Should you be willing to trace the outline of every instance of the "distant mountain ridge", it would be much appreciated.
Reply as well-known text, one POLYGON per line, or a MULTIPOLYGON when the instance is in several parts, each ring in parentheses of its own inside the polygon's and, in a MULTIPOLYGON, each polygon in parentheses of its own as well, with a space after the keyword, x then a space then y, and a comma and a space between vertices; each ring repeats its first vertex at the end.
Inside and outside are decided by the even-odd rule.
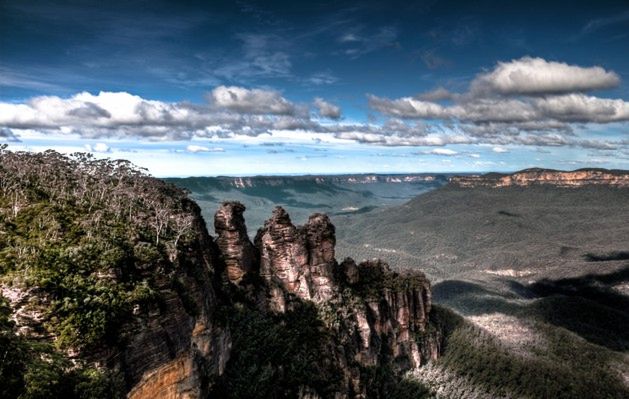
POLYGON ((566 171, 538 168, 531 168, 509 174, 491 173, 480 175, 452 176, 448 181, 452 184, 461 187, 503 187, 516 186, 549 185, 561 187, 578 187, 588 185, 603 185, 621 187, 629 187, 629 171, 625 170, 610 170, 599 168, 587 168, 570 171, 566 171))
POLYGON ((324 185, 331 184, 363 184, 386 183, 410 183, 447 181, 447 174, 436 174, 423 173, 419 174, 358 174, 324 175, 274 176, 256 176, 234 177, 228 176, 206 177, 192 177, 180 179, 176 179, 190 182, 201 178, 205 184, 213 185, 216 188, 222 188, 226 189, 233 188, 276 187, 305 183, 311 183, 324 185))

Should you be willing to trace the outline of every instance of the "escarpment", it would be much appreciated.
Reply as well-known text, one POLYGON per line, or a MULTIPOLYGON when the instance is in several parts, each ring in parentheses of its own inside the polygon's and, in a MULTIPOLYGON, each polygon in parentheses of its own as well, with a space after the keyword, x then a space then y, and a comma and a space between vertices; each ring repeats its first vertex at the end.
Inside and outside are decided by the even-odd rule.
POLYGON ((582 169, 571 171, 563 171, 534 168, 524 170, 510 174, 506 174, 492 173, 484 175, 455 176, 449 179, 451 184, 461 187, 490 187, 494 188, 518 186, 522 187, 540 185, 546 185, 560 187, 578 187, 594 185, 604 185, 614 187, 629 187, 629 172, 618 170, 594 169, 582 169))
POLYGON ((216 289, 215 273, 218 263, 218 250, 208 233, 198 207, 182 190, 145 175, 126 161, 96 160, 85 154, 75 154, 69 157, 50 151, 39 153, 10 152, 0 147, 0 320, 1 350, 10 361, 15 378, 3 380, 2 397, 24 397, 25 392, 38 392, 37 397, 123 397, 138 398, 205 397, 209 391, 212 376, 221 374, 229 357, 230 337, 225 325, 218 322, 217 311, 225 299, 216 289))

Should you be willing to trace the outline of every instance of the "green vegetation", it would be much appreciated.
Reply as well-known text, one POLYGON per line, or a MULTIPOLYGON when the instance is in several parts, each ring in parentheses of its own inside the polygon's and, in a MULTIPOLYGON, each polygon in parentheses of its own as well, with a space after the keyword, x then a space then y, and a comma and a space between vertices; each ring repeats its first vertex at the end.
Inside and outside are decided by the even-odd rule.
POLYGON ((358 260, 382 257, 397 268, 415 268, 424 271, 431 280, 452 279, 473 274, 475 278, 483 278, 484 270, 499 271, 509 269, 525 273, 535 273, 536 277, 558 278, 573 275, 609 271, 618 266, 614 261, 626 260, 629 226, 626 222, 629 218, 629 189, 600 186, 573 188, 561 188, 546 186, 494 188, 464 188, 445 186, 417 197, 405 204, 333 220, 337 225, 337 253, 340 257, 351 256, 358 260))
POLYGON ((232 398, 274 398, 297 397, 299 392, 307 387, 313 390, 324 398, 333 397, 334 392, 340 390, 341 371, 333 360, 333 338, 318 318, 315 306, 309 302, 295 302, 295 308, 283 314, 275 314, 264 312, 243 304, 228 308, 225 313, 231 333, 232 341, 232 354, 224 374, 219 380, 211 397, 232 398))
POLYGON ((81 399, 100 398, 120 398, 124 396, 124 381, 115 373, 83 365, 79 366, 73 365, 67 358, 48 343, 31 340, 16 334, 14 323, 9 319, 10 311, 5 299, 0 296, 0 352, 3 356, 0 360, 0 397, 5 398, 37 399, 56 398, 81 399))
POLYGON ((412 290, 416 288, 422 288, 427 287, 428 283, 424 275, 419 272, 403 271, 399 273, 391 270, 388 264, 380 259, 361 263, 357 268, 359 275, 356 284, 350 284, 351 292, 361 298, 379 298, 382 294, 383 290, 387 289, 395 292, 412 290))
MULTIPOLYGON (((18 299, 22 293, 33 292, 28 303, 15 304, 36 317, 19 321, 43 341, 16 335, 5 313, 0 323, 2 330, 0 354, 14 354, 1 358, 3 389, 9 390, 5 397, 37 398, 42 397, 120 397, 115 387, 119 377, 83 363, 73 364, 67 360, 67 351, 90 354, 125 339, 119 332, 122 325, 131 318, 133 309, 143 309, 149 304, 159 303, 163 282, 155 281, 153 270, 159 270, 166 277, 174 270, 178 248, 192 238, 192 204, 182 190, 146 175, 125 161, 96 160, 85 154, 74 154, 68 158, 50 150, 40 154, 8 152, 3 145, 0 149, 0 285, 18 299)), ((179 290, 187 310, 192 314, 197 311, 179 290)), ((176 288, 178 282, 173 278, 171 284, 176 288)))
POLYGON ((626 398, 628 392, 619 375, 620 357, 602 350, 598 347, 576 339, 571 334, 540 323, 535 327, 544 337, 543 349, 532 346, 522 353, 515 354, 488 332, 472 324, 445 308, 435 306, 432 316, 436 323, 446 323, 447 338, 444 356, 434 363, 420 370, 416 376, 418 381, 425 384, 433 391, 440 391, 443 398, 485 398, 508 397, 539 398, 626 398))

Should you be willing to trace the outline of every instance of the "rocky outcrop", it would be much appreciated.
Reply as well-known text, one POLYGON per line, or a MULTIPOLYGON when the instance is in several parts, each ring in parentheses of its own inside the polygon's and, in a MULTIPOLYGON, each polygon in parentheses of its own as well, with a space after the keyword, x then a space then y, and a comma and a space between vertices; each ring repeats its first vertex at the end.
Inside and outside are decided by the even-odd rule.
POLYGON ((2 192, 0 196, 0 223, 3 266, 0 271, 0 330, 16 376, 7 380, 14 397, 44 388, 40 396, 61 397, 72 391, 79 397, 94 397, 99 392, 136 399, 230 397, 304 397, 365 398, 370 384, 396 383, 402 372, 420 365, 438 354, 439 346, 429 327, 430 287, 423 274, 397 275, 379 260, 357 264, 349 259, 339 265, 335 259, 335 229, 327 215, 313 214, 303 226, 295 226, 284 210, 278 206, 255 237, 255 245, 249 240, 243 214, 245 207, 237 202, 225 202, 215 215, 216 240, 210 236, 198 206, 180 189, 148 176, 121 161, 95 160, 81 154, 68 158, 54 152, 7 154, 0 147, 2 192), (29 378, 20 378, 25 369, 29 378), (50 381, 37 379, 47 375, 50 381))
POLYGON ((306 241, 309 258, 308 265, 311 281, 312 298, 317 302, 329 300, 335 294, 336 290, 333 273, 336 262, 335 257, 335 246, 336 242, 335 229, 327 215, 317 213, 309 217, 308 221, 304 228, 306 236, 306 241))
POLYGON ((335 287, 333 283, 333 271, 335 263, 334 252, 335 239, 334 228, 327 216, 322 214, 315 214, 311 216, 305 226, 297 227, 292 224, 289 216, 283 208, 277 207, 273 212, 272 216, 258 232, 255 239, 256 246, 260 253, 260 274, 269 286, 271 308, 280 311, 285 310, 286 294, 294 295, 301 299, 319 302, 329 300, 334 293, 335 287))
POLYGON ((426 335, 431 305, 431 297, 430 284, 423 274, 419 273, 400 275, 390 270, 388 265, 380 260, 366 261, 358 265, 349 257, 341 263, 340 268, 345 284, 355 295, 349 315, 354 331, 349 331, 350 335, 357 334, 360 338, 356 347, 356 359, 362 366, 376 366, 386 359, 391 359, 394 366, 402 370, 406 370, 417 367, 438 356, 440 350, 439 337, 426 335), (420 347, 420 336, 426 345, 420 347))
MULTIPOLYGON (((408 273, 401 275, 392 271, 387 264, 378 260, 368 261, 357 264, 349 257, 339 265, 335 259, 335 229, 326 215, 313 214, 304 226, 294 226, 284 208, 277 207, 256 236, 255 244, 260 254, 259 272, 267 294, 268 308, 275 312, 286 312, 294 301, 311 301, 318 304, 323 320, 342 344, 335 355, 336 361, 342 364, 347 384, 356 392, 364 392, 365 386, 360 376, 360 369, 366 367, 376 367, 388 364, 397 370, 403 371, 418 367, 439 355, 441 339, 439 335, 428 331, 431 297, 430 284, 422 273, 408 273)), ((217 218, 230 219, 229 212, 242 212, 243 208, 227 202, 217 213, 217 218)), ((226 230, 217 228, 217 243, 223 241, 227 235, 226 230)), ((242 253, 244 249, 230 248, 231 253, 242 253)), ((250 243, 233 240, 248 248, 250 243)), ((215 226, 222 226, 218 219, 215 226)))
POLYGON ((560 187, 579 187, 591 185, 605 185, 615 187, 629 187, 629 172, 617 170, 595 169, 583 169, 572 171, 562 171, 542 169, 529 169, 507 175, 495 173, 483 175, 479 175, 457 176, 450 178, 450 183, 460 187, 490 187, 494 188, 503 187, 519 186, 523 187, 535 185, 548 185, 560 187))
MULTIPOLYGON (((209 236, 197 205, 189 201, 185 206, 192 217, 191 233, 195 236, 174 252, 168 273, 161 264, 141 264, 141 276, 153 279, 160 296, 159 301, 137 304, 130 319, 120 327, 115 345, 105 346, 91 353, 66 353, 71 358, 85 360, 119 372, 126 382, 127 397, 132 399, 203 398, 212 393, 213 385, 226 371, 232 352, 232 334, 229 323, 217 311, 234 312, 246 302, 268 315, 283 314, 306 304, 312 307, 324 327, 321 357, 312 361, 333 366, 341 375, 335 398, 363 398, 368 396, 368 387, 375 377, 367 371, 384 366, 399 373, 416 368, 437 357, 441 349, 441 336, 428 328, 431 304, 430 283, 422 273, 400 274, 391 271, 386 263, 374 260, 358 264, 349 258, 339 264, 335 258, 335 229, 328 216, 316 213, 302 226, 295 226, 284 209, 278 206, 255 237, 255 245, 249 240, 243 214, 246 208, 238 202, 225 202, 215 215, 216 239, 209 236)), ((13 317, 21 334, 51 340, 56 338, 45 335, 43 312, 37 311, 46 297, 36 293, 36 289, 2 286, 2 292, 14 310, 13 317)), ((316 386, 298 386, 301 397, 321 398, 316 386)), ((120 273, 113 271, 98 277, 116 281, 120 273)))
POLYGON ((249 240, 243 214, 245 206, 237 202, 226 202, 216 213, 214 221, 215 230, 217 234, 217 238, 216 242, 219 248, 221 256, 225 265, 227 278, 233 283, 238 284, 247 273, 256 272, 256 268, 258 264, 258 254, 256 249, 249 240))

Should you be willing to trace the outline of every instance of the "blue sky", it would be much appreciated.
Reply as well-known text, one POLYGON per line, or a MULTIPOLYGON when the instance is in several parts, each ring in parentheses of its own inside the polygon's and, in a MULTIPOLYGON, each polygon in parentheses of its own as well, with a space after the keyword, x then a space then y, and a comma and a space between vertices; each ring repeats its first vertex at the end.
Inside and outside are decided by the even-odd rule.
POLYGON ((377 172, 506 171, 535 166, 569 169, 585 167, 629 168, 629 7, 626 2, 503 2, 499 1, 349 2, 277 2, 53 1, 7 0, 0 2, 0 138, 16 150, 92 151, 97 156, 129 159, 159 176, 377 172))

